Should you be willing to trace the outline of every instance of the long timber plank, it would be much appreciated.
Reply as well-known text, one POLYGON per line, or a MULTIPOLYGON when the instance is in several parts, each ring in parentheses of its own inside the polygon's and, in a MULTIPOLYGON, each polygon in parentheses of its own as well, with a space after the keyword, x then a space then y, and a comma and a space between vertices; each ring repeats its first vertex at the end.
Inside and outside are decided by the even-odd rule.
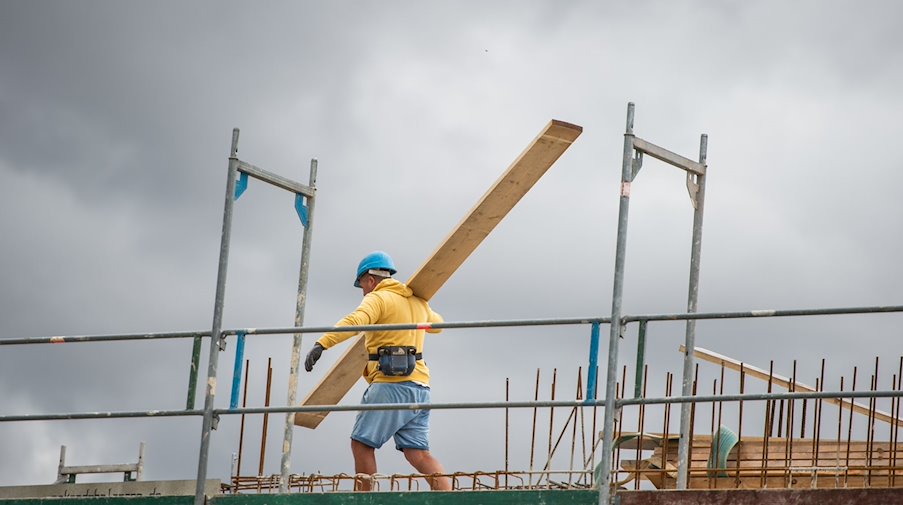
MULTIPOLYGON (((794 382, 789 378, 776 374, 769 375, 768 371, 703 348, 695 347, 694 356, 717 365, 722 365, 732 370, 740 372, 742 364, 743 372, 758 379, 766 381, 771 380, 773 384, 797 392, 817 392, 814 388, 800 382, 794 382)), ((875 419, 895 425, 903 425, 903 420, 895 418, 891 414, 878 410, 870 411, 869 407, 857 402, 840 398, 823 398, 822 401, 829 404, 838 406, 867 416, 872 415, 875 419)), ((682 354, 686 352, 685 346, 680 345, 679 350, 682 354)))
MULTIPOLYGON (((435 294, 541 177, 582 133, 582 127, 553 119, 545 127, 483 196, 444 241, 407 282, 415 295, 426 300, 431 299, 435 294)), ((364 338, 360 335, 322 380, 301 403, 301 405, 337 405, 359 379, 367 359, 364 338)), ((295 413, 295 425, 314 429, 324 420, 328 412, 312 413, 295 413)))

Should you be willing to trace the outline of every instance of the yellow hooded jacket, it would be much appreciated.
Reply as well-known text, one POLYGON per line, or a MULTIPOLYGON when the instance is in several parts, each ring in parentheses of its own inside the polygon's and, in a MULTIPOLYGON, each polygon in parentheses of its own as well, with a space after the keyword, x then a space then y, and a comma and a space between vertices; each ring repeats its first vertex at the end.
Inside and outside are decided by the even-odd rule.
MULTIPOLYGON (((357 309, 336 323, 336 327, 387 324, 440 323, 444 321, 442 317, 431 309, 426 301, 413 295, 413 291, 404 284, 394 279, 389 278, 381 281, 374 290, 365 296, 357 309)), ((375 354, 380 346, 415 346, 418 353, 423 352, 424 340, 424 328, 415 330, 385 331, 365 331, 365 342, 368 354, 375 354)), ((411 375, 405 377, 387 376, 378 371, 376 361, 368 361, 362 374, 368 383, 379 382, 399 382, 410 381, 429 386, 429 370, 424 360, 417 360, 415 369, 411 375)), ((317 342, 327 349, 355 335, 351 332, 334 332, 325 334, 317 342)), ((425 332, 440 333, 440 329, 427 328, 425 332)))

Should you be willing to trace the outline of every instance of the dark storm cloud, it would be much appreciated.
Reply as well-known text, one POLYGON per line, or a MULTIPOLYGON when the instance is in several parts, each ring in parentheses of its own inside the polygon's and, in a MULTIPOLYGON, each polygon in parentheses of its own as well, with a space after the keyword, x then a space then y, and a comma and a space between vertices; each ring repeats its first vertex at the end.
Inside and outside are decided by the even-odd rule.
MULTIPOLYGON (((896 138, 903 107, 898 4, 645 2, 634 6, 504 2, 491 5, 448 3, 262 4, 222 3, 5 2, 0 20, 0 170, 6 192, 0 203, 0 337, 210 328, 230 130, 241 127, 240 158, 305 183, 310 157, 320 160, 307 325, 329 325, 359 302, 349 277, 360 256, 373 249, 389 249, 407 279, 547 121, 552 117, 584 125, 584 134, 437 295, 434 306, 450 320, 601 316, 609 313, 625 102, 637 101, 637 135, 694 158, 702 131, 711 135, 700 310, 893 304, 900 296, 899 198, 901 148, 896 138)), ((4 348, 0 364, 6 413, 179 408, 184 404, 190 342, 4 348)), ((183 420, 15 424, 3 425, 2 484, 50 482, 62 443, 85 464, 132 460, 140 440, 149 441, 147 478, 191 478, 196 467, 199 421, 183 420)), ((429 342, 436 401, 501 400, 506 376, 517 399, 531 398, 534 369, 558 367, 569 379, 586 360, 588 328, 446 332, 429 342), (484 346, 488 352, 473 365, 486 372, 461 375, 455 365, 461 346, 484 346)), ((302 232, 288 195, 254 182, 237 205, 226 304, 226 327, 288 326, 292 321, 302 232)), ((681 173, 648 159, 636 182, 631 205, 625 308, 630 313, 684 310, 692 212, 681 173)), ((884 318, 700 324, 700 343, 764 367, 773 358, 787 371, 791 359, 807 360, 816 341, 842 374, 883 350, 896 357, 891 315, 884 318), (851 335, 868 322, 868 344, 843 355, 851 335)), ((450 470, 483 469, 459 443, 464 423, 474 446, 497 448, 487 465, 501 467, 498 412, 462 417, 445 411, 434 416, 433 445, 450 470)), ((346 439, 352 416, 333 414, 318 432, 298 431, 292 471, 337 473, 350 470, 346 439)), ((251 338, 251 404, 261 405, 266 358, 274 359, 273 405, 285 403, 289 337, 251 338)), ((655 374, 678 370, 683 326, 667 323, 649 330, 661 342, 649 351, 655 374)), ((214 436, 210 475, 225 479, 237 441, 237 420, 228 417, 214 436)), ((271 418, 266 473, 277 472, 283 417, 271 418)), ((227 401, 234 346, 220 357, 219 405, 227 401)), ((401 458, 381 451, 382 472, 407 470, 401 458)), ((301 392, 319 380, 338 350, 313 374, 302 376, 301 392)), ((632 362, 633 333, 623 342, 621 363, 632 362)), ((360 384, 345 401, 357 402, 360 384)))

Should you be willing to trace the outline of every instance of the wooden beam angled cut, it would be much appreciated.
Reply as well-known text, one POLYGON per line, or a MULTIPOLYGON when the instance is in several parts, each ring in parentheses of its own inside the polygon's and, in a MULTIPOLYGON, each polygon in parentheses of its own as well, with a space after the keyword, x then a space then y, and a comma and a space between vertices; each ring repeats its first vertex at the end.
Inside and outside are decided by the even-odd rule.
POLYGON ((427 300, 431 299, 439 289, 463 263, 540 178, 576 139, 582 131, 581 127, 553 119, 527 147, 483 196, 432 255, 417 271, 407 284, 417 296, 427 300))
MULTIPOLYGON (((416 272, 406 283, 418 297, 429 301, 433 296, 539 179, 582 133, 582 127, 553 119, 515 160, 424 264, 416 272)), ((349 348, 322 380, 300 404, 305 405, 337 405, 357 381, 366 364, 367 355, 363 336, 360 336, 349 348)), ((295 425, 314 429, 324 420, 328 412, 314 413, 295 413, 295 425)))

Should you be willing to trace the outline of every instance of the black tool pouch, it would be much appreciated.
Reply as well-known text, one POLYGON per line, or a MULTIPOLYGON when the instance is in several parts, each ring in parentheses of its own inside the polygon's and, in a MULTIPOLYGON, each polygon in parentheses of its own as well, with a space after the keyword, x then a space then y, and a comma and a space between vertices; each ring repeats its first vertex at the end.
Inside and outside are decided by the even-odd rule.
POLYGON ((408 376, 412 374, 416 366, 416 361, 422 357, 413 346, 384 346, 378 348, 376 356, 370 354, 370 359, 378 362, 377 369, 386 376, 408 376))

